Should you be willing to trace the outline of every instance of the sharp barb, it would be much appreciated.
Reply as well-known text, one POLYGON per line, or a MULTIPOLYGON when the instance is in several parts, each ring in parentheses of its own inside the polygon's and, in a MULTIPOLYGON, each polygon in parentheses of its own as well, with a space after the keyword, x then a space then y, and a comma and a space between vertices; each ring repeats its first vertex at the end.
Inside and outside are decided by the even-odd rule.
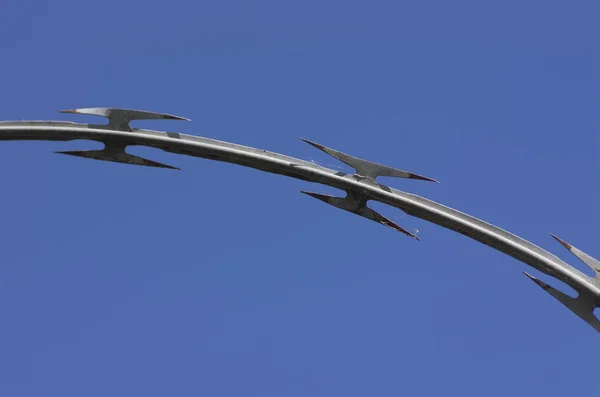
POLYGON ((58 151, 54 153, 98 160, 122 163, 144 166, 180 170, 179 168, 146 159, 123 152, 118 152, 102 150, 92 150, 88 151, 58 151))
POLYGON ((421 240, 414 234, 403 228, 384 216, 368 207, 367 207, 365 202, 359 200, 355 197, 351 195, 345 198, 341 198, 312 192, 302 191, 300 192, 331 205, 344 210, 366 218, 393 229, 419 241, 421 240))
POLYGON ((85 108, 61 110, 58 112, 63 113, 78 114, 93 115, 108 118, 110 127, 121 130, 132 131, 132 129, 129 123, 134 120, 146 120, 157 119, 190 121, 190 119, 178 116, 167 114, 147 111, 115 108, 100 108, 85 108))
POLYGON ((414 234, 403 228, 388 218, 382 215, 367 207, 368 211, 372 212, 373 218, 368 219, 372 219, 385 226, 387 226, 400 232, 419 241, 421 240, 414 234))
POLYGON ((300 137, 301 140, 326 153, 355 169, 356 175, 363 178, 374 180, 379 176, 390 177, 405 178, 428 181, 438 183, 436 180, 424 176, 372 162, 355 157, 300 137))
POLYGON ((572 248, 572 246, 565 241, 561 239, 555 235, 551 233, 549 233, 551 236, 552 237, 562 245, 569 250, 573 249, 572 248))
POLYGON ((332 196, 320 194, 312 192, 304 191, 302 191, 300 192, 304 194, 310 196, 326 203, 331 204, 330 200, 337 198, 332 196))

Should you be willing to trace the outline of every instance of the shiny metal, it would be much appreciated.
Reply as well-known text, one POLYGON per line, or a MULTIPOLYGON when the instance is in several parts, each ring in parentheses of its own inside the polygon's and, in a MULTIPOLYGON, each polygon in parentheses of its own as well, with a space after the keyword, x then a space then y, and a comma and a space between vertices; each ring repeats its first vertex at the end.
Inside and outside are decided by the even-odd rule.
MULTIPOLYGON (((311 162, 259 149, 211 139, 183 134, 140 129, 133 129, 124 131, 95 125, 56 121, 18 121, 14 122, 0 122, 0 140, 30 140, 67 141, 79 139, 95 140, 109 145, 117 142, 122 147, 137 145, 161 149, 171 153, 180 154, 237 164, 272 173, 326 185, 346 191, 360 202, 374 200, 397 208, 409 214, 457 232, 507 254, 528 265, 569 285, 580 294, 577 298, 569 297, 532 276, 528 276, 579 316, 599 331, 598 323, 590 315, 599 304, 600 287, 596 280, 564 262, 556 256, 524 239, 474 217, 433 201, 374 182, 375 177, 386 175, 382 168, 368 169, 352 160, 357 158, 330 149, 336 158, 346 160, 363 178, 330 169, 311 162)), ((343 202, 336 201, 334 205, 365 217, 364 207, 356 207, 352 210, 343 202), (358 208, 363 208, 362 214, 358 208)), ((330 199, 316 197, 331 204, 330 199)), ((371 214, 368 219, 378 218, 371 214)), ((578 251, 570 250, 580 257, 578 251)), ((405 175, 400 173, 394 176, 405 175)))
POLYGON ((166 119, 173 120, 178 120, 191 121, 189 119, 168 114, 137 110, 112 108, 104 108, 99 107, 95 108, 86 108, 62 110, 59 113, 68 113, 99 116, 107 118, 109 122, 107 126, 114 129, 128 131, 133 131, 133 129, 129 123, 134 120, 166 119))
POLYGON ((388 177, 405 178, 434 182, 438 183, 436 180, 413 173, 397 169, 376 163, 364 160, 327 147, 308 140, 303 138, 299 138, 303 141, 319 149, 346 164, 355 169, 356 173, 355 176, 360 179, 366 179, 375 182, 376 178, 380 176, 388 177))

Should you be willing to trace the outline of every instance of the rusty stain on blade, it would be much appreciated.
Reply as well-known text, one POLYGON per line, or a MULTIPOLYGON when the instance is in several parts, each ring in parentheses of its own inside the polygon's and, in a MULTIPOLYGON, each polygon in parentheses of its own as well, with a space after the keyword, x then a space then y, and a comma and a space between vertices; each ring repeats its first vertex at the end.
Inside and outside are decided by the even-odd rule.
POLYGON ((573 249, 572 248, 572 246, 570 244, 551 233, 549 233, 551 237, 552 237, 562 245, 569 250, 573 249))

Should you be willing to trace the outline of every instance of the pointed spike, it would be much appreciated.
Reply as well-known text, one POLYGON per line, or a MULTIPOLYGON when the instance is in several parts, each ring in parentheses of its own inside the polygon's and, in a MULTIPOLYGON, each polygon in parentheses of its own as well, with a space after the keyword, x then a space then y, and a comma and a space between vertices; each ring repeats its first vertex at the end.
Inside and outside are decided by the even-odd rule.
POLYGON ((126 115, 129 120, 138 120, 161 119, 191 121, 191 119, 179 116, 163 113, 141 110, 114 108, 107 108, 99 107, 97 108, 85 108, 73 109, 59 110, 59 113, 82 114, 89 115, 93 115, 110 118, 114 114, 120 113, 126 115))
POLYGON ((349 194, 347 198, 341 198, 317 193, 304 191, 300 192, 331 205, 344 210, 366 218, 393 229, 419 241, 421 240, 414 234, 403 228, 384 216, 368 207, 363 203, 359 201, 353 196, 349 194))
POLYGON ((565 241, 561 239, 555 235, 551 233, 549 233, 551 237, 552 237, 562 245, 569 250, 571 250, 572 246, 565 241))
POLYGON ((373 217, 369 217, 369 219, 372 219, 381 224, 396 230, 419 241, 421 240, 414 234, 403 228, 388 218, 371 209, 367 207, 366 210, 369 212, 371 212, 373 217))
POLYGON ((324 146, 317 143, 311 141, 307 139, 300 137, 299 139, 310 145, 319 149, 323 151, 326 151, 327 148, 324 146))
POLYGON ((560 291, 554 289, 554 288, 542 281, 537 278, 526 272, 522 273, 528 277, 528 278, 539 286, 543 289, 547 291, 553 291, 559 293, 556 295, 559 295, 563 297, 563 298, 574 299, 560 291))
POLYGON ((129 154, 123 151, 122 153, 109 152, 105 150, 91 150, 89 151, 57 151, 54 153, 79 157, 105 161, 123 163, 136 165, 170 169, 177 170, 181 170, 179 168, 153 161, 129 154))
POLYGON ((440 183, 433 179, 413 173, 397 169, 376 163, 364 160, 344 153, 327 147, 323 145, 313 142, 303 138, 299 139, 326 153, 355 169, 357 176, 373 180, 380 176, 414 179, 440 183))
POLYGON ((329 203, 330 203, 331 199, 335 198, 337 198, 332 196, 320 194, 312 192, 305 191, 301 191, 301 193, 312 197, 324 202, 329 203))
POLYGON ((599 261, 580 250, 563 240, 551 233, 549 233, 552 237, 572 253, 581 261, 585 264, 595 272, 595 278, 600 279, 600 261, 599 261))
POLYGON ((526 276, 551 295, 578 316, 585 321, 597 331, 600 332, 600 321, 593 313, 596 306, 595 303, 595 298, 590 299, 580 293, 577 298, 573 298, 531 275, 527 272, 523 272, 526 276))

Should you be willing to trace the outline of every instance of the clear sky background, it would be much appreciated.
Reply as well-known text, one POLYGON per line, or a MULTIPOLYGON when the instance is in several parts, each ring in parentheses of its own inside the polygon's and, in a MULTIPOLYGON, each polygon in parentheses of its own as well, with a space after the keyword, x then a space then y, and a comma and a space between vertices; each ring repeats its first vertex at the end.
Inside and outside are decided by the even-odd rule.
MULTIPOLYGON (((467 238, 382 205, 374 206, 409 230, 419 229, 420 242, 300 194, 300 189, 329 193, 332 189, 232 165, 137 148, 131 152, 183 168, 180 172, 57 156, 55 150, 98 148, 98 143, 5 142, 0 144, 0 396, 413 396, 600 395, 600 335, 521 274, 528 266, 467 238)), ((191 123, 175 121, 137 122, 136 126, 194 134, 271 150, 337 167, 340 163, 297 139, 302 136, 353 155, 436 178, 441 184, 388 179, 388 185, 439 201, 516 233, 581 268, 576 258, 549 237, 550 231, 598 258, 600 87, 600 4, 597 0, 415 1, 152 1, 5 1, 0 2, 0 119, 46 119, 100 122, 98 118, 57 114, 58 109, 100 106, 122 107, 170 113, 193 119, 191 123)))

